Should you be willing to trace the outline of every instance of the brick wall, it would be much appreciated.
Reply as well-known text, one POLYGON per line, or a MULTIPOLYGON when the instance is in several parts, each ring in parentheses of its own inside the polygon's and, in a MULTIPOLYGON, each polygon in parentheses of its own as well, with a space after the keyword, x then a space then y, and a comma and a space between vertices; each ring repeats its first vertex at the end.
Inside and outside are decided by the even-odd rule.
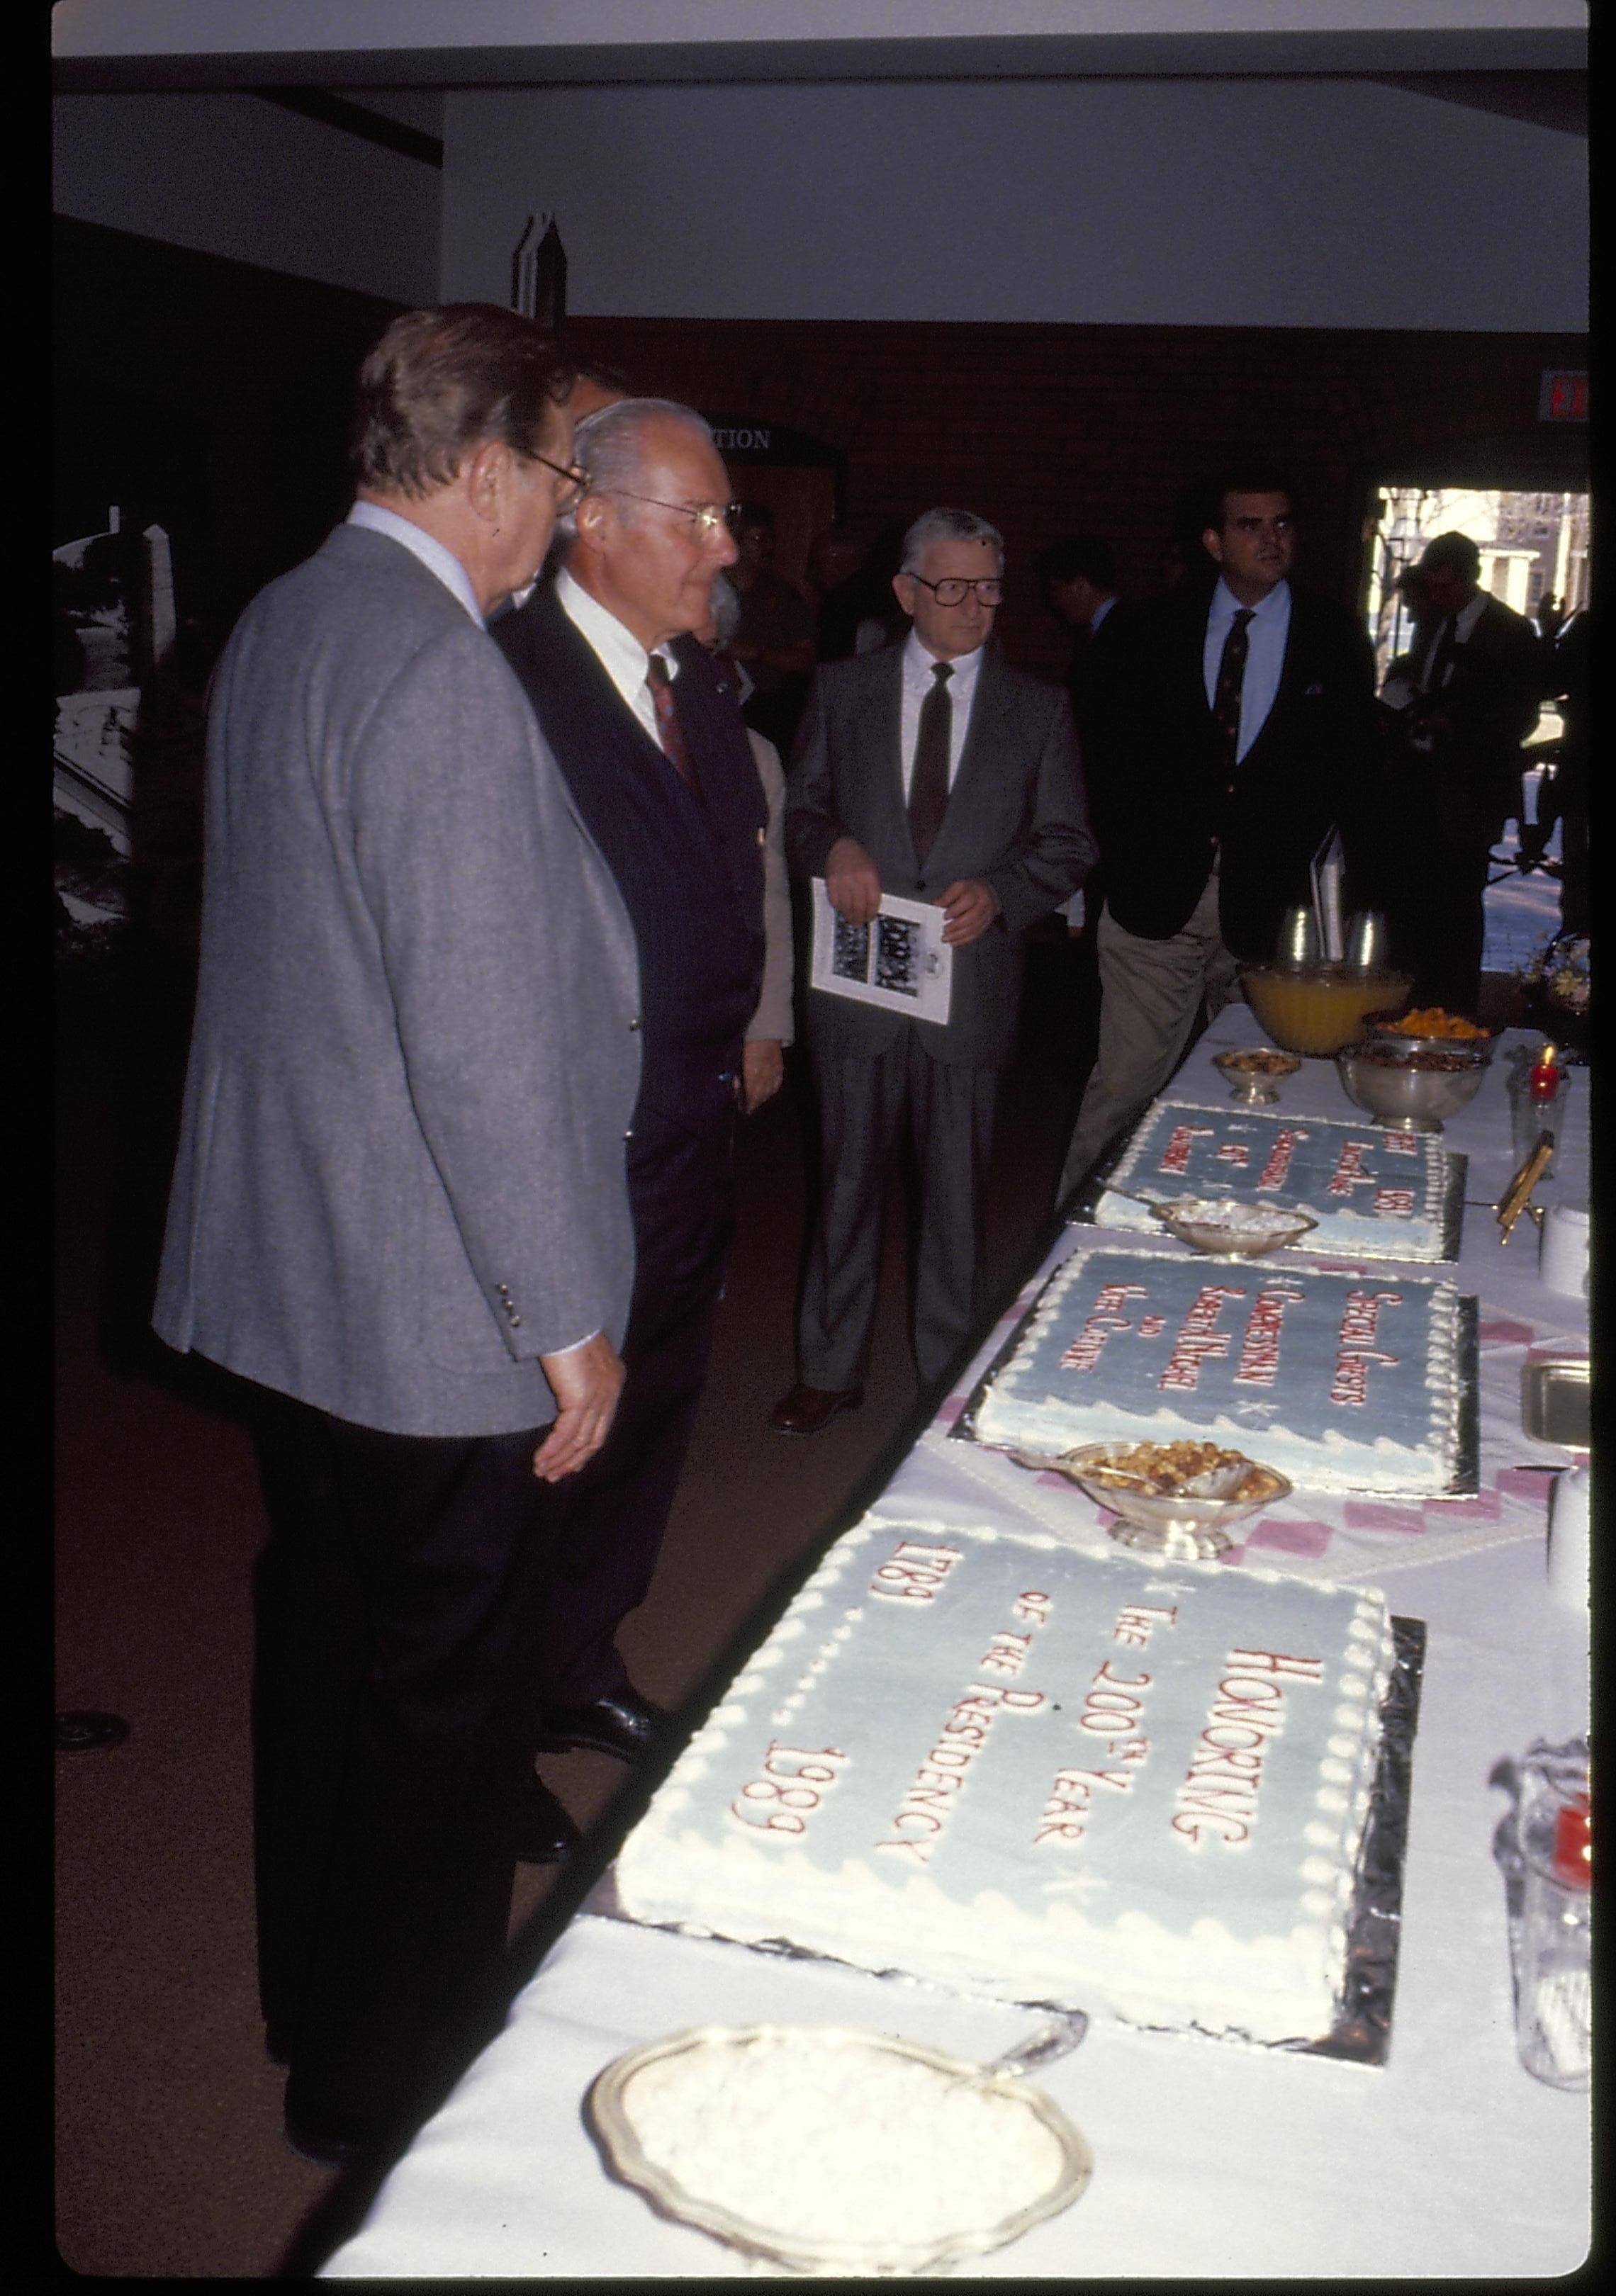
POLYGON ((1587 365, 1584 337, 1202 328, 700 322, 587 318, 570 323, 567 340, 578 355, 620 366, 642 390, 804 430, 846 455, 846 515, 868 535, 938 502, 955 502, 988 517, 1006 533, 1013 565, 1002 635, 1019 660, 1058 667, 1065 643, 1041 611, 1029 567, 1039 549, 1063 531, 1101 531, 1117 547, 1125 594, 1145 594, 1157 587, 1177 498, 1230 459, 1255 453, 1293 474, 1303 534, 1299 578, 1356 603, 1365 568, 1364 516, 1373 484, 1399 477, 1547 488, 1583 486, 1587 436, 1537 422, 1540 370, 1587 365))

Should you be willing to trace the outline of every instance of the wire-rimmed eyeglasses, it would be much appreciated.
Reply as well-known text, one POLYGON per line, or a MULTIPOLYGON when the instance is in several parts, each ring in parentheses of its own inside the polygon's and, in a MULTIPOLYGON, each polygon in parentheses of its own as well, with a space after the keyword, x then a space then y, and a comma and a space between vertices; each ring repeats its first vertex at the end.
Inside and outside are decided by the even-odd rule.
POLYGON ((596 492, 615 494, 654 506, 669 508, 691 521, 699 538, 708 542, 722 532, 726 532, 730 522, 739 511, 740 504, 733 503, 693 505, 666 502, 660 498, 649 497, 621 488, 597 488, 596 492))
POLYGON ((945 578, 936 582, 910 571, 909 578, 931 590, 939 606, 949 607, 961 605, 968 593, 974 592, 978 601, 984 607, 997 607, 1003 601, 1003 580, 999 578, 945 578))
POLYGON ((556 499, 557 514, 562 514, 575 507, 587 489, 590 474, 577 464, 560 465, 543 454, 536 453, 529 458, 537 462, 568 482, 565 489, 558 493, 556 499))

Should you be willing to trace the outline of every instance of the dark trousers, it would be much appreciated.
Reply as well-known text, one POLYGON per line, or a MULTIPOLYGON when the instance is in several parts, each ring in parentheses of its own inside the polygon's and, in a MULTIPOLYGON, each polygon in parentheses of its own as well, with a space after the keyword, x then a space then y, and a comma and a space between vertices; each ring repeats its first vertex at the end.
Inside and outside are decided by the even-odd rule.
POLYGON ((1474 1014, 1478 1002, 1485 933, 1484 895, 1490 870, 1490 847, 1473 840, 1463 844, 1448 841, 1433 833, 1414 847, 1401 904, 1389 921, 1396 961, 1414 970, 1413 1002, 1417 1007, 1440 1006, 1453 1013, 1474 1014))
POLYGON ((256 1390, 256 1437, 272 1532, 257 1581, 258 1644, 254 1692, 256 1853, 260 1980, 264 2016, 291 2041, 290 2104, 328 2125, 386 2128, 504 1953, 511 1897, 519 1786, 532 1749, 529 1667, 547 1587, 551 1522, 531 1467, 536 1431, 460 1440, 406 1437, 360 1428, 280 1396, 256 1390))
POLYGON ((636 1259, 629 1319, 622 1350, 627 1377, 608 1441, 582 1471, 550 1489, 556 1525, 556 1570, 537 1643, 538 1706, 579 1706, 621 1693, 628 1677, 613 1639, 621 1622, 644 1599, 649 1588, 686 1455, 707 1372, 734 1219, 734 1116, 699 1135, 643 1108, 637 1111, 627 1160, 636 1259))
POLYGON ((906 1130, 913 1145, 919 1184, 918 1234, 913 1283, 912 1331, 915 1364, 923 1388, 939 1384, 973 1333, 980 1308, 983 1209, 1000 1074, 994 1067, 934 1062, 923 1048, 917 1030, 909 1026, 895 1047, 873 1058, 838 1057, 814 1046, 813 1062, 822 1154, 819 1203, 809 1248, 798 1327, 799 1375, 809 1386, 844 1390, 861 1380, 875 1305, 887 1180, 906 1130))

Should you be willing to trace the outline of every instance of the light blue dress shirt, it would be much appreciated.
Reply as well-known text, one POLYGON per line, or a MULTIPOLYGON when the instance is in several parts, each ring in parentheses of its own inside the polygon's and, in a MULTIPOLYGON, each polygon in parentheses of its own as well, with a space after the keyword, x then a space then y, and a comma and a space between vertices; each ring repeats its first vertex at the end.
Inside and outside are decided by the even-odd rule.
MULTIPOLYGON (((1274 704, 1281 677, 1291 616, 1292 594, 1288 582, 1282 580, 1254 610, 1246 628, 1248 650, 1242 690, 1242 703, 1236 760, 1243 759, 1259 734, 1274 704)), ((1203 674, 1208 706, 1213 705, 1225 643, 1240 604, 1220 576, 1212 596, 1203 651, 1203 674)))
POLYGON ((361 500, 352 505, 345 521, 387 535, 406 547, 442 582, 480 628, 487 627, 468 574, 459 560, 447 546, 411 521, 379 504, 361 500))

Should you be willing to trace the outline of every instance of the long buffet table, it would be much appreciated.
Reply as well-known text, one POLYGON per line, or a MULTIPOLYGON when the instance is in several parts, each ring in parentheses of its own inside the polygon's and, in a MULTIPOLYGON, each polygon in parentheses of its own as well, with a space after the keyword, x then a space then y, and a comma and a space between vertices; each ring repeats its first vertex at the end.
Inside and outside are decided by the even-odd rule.
MULTIPOLYGON (((1480 1298, 1481 1489, 1475 1497, 1392 1506, 1299 1496, 1259 1518, 1238 1562, 1383 1587, 1394 1612, 1428 1624, 1404 1882, 1402 1934, 1390 2059, 1378 2068, 1095 2023, 1077 2052, 1033 2076, 1087 2135, 1096 2160, 1093 2184, 1072 2209, 965 2268, 977 2276, 1548 2276, 1575 2269, 1589 2244, 1589 2099, 1538 2085, 1515 2058, 1505 1888, 1491 1845, 1507 1803, 1490 1774, 1539 1737, 1558 1742, 1587 1729, 1588 1618, 1548 1601, 1545 1533, 1552 1470, 1571 1457, 1521 1432, 1521 1375, 1530 1351, 1587 1352, 1587 1306, 1543 1286, 1529 1220, 1502 1246, 1492 1208, 1518 1161, 1508 1087, 1513 1059, 1533 1038, 1505 1038, 1479 1098, 1446 1128, 1446 1144, 1469 1156, 1460 1288, 1480 1298)), ((327 2277, 741 2276, 762 2269, 700 2233, 667 2221, 605 2174, 580 2111, 589 2083, 619 2053, 689 2025, 767 2021, 867 2027, 986 2060, 1028 2037, 1040 2018, 922 1985, 634 1926, 613 1917, 609 1876, 513 2004, 506 2024, 389 2175, 361 2227, 323 2267, 327 2277)), ((1015 1522, 1103 1549, 1102 1518, 1079 1492, 950 1435, 968 1392, 1043 1277, 1079 1238, 1068 1229, 1013 1308, 986 1335, 970 1374, 899 1468, 873 1511, 891 1522, 1015 1522)), ((1587 1073, 1574 1072, 1541 1202, 1587 1203, 1587 1073)), ((1211 1054, 1260 1035, 1239 1005, 1222 1015, 1168 1090, 1171 1098, 1221 1105, 1228 1096, 1211 1054)), ((1333 1062, 1311 1061, 1282 1086, 1285 1112, 1350 1117, 1333 1062)))

